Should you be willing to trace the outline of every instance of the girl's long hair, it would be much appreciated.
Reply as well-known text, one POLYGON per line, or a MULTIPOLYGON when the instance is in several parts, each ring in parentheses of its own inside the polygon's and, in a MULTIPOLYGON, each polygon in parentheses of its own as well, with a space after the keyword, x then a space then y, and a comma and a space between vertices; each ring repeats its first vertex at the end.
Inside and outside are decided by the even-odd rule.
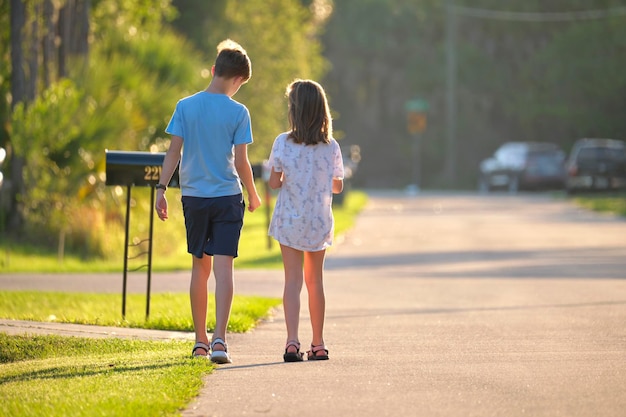
POLYGON ((296 143, 303 143, 306 145, 314 145, 318 143, 329 143, 332 136, 332 121, 326 96, 324 90, 320 84, 314 81, 308 80, 296 80, 287 87, 287 95, 289 103, 289 108, 288 112, 291 131, 289 135, 296 143))

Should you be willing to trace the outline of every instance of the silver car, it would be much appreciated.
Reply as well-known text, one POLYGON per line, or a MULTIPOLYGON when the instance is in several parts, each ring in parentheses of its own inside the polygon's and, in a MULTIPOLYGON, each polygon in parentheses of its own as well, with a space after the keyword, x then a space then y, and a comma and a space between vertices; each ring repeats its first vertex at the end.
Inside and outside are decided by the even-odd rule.
POLYGON ((514 193, 521 189, 563 189, 566 177, 565 166, 565 154, 556 144, 544 142, 507 142, 500 146, 491 157, 482 161, 480 165, 479 190, 485 192, 497 189, 504 189, 514 193))

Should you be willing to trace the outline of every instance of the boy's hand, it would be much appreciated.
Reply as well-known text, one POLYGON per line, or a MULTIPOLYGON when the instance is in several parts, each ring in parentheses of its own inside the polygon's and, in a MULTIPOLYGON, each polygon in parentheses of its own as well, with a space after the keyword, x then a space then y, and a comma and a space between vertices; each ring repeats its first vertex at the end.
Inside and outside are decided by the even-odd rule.
POLYGON ((253 193, 249 193, 248 200, 249 198, 248 211, 253 212, 261 205, 261 201, 259 196, 258 193, 254 192, 253 193))
POLYGON ((157 197, 155 205, 155 207, 158 217, 163 221, 164 221, 169 218, 168 217, 168 205, 164 192, 159 192, 158 190, 157 195, 157 197))

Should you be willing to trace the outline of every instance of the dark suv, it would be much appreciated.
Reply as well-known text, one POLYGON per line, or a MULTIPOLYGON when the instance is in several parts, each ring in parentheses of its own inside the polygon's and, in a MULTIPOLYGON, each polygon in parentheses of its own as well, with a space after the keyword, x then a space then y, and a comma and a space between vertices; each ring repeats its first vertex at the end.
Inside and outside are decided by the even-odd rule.
POLYGON ((504 189, 514 193, 521 189, 564 189, 566 175, 565 166, 565 154, 556 144, 544 142, 507 142, 499 147, 492 157, 481 162, 480 167, 479 191, 489 191, 499 188, 504 189))
POLYGON ((573 145, 567 164, 568 174, 566 184, 566 188, 569 193, 586 190, 613 190, 626 189, 626 145, 624 141, 611 139, 580 139, 573 145))

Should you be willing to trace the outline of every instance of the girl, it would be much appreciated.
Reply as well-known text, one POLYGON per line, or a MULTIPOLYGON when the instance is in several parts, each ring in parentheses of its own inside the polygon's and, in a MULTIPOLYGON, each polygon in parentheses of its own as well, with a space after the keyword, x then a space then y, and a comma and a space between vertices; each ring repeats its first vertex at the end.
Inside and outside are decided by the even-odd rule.
POLYGON ((269 186, 273 189, 280 188, 268 233, 280 243, 284 267, 285 281, 283 299, 287 332, 287 339, 284 356, 286 362, 303 361, 298 334, 300 307, 300 295, 304 279, 307 288, 310 319, 312 327, 312 338, 311 347, 307 354, 307 360, 327 360, 328 355, 323 336, 325 312, 325 298, 323 284, 323 272, 325 251, 332 243, 334 228, 332 209, 332 195, 340 193, 343 189, 344 168, 340 148, 337 142, 332 136, 332 121, 325 93, 320 84, 310 80, 296 80, 288 86, 287 90, 290 131, 281 134, 275 139, 269 161, 270 171, 269 186))

